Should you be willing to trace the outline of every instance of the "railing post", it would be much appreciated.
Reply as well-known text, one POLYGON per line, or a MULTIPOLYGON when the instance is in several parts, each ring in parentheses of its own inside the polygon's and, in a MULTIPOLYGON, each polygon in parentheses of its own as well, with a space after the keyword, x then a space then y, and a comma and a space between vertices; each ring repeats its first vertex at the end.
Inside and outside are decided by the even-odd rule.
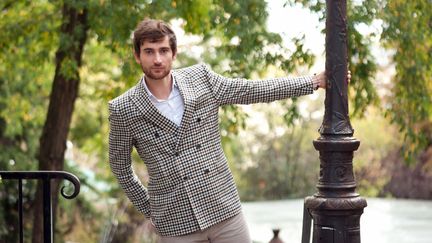
POLYGON ((44 243, 52 243, 53 235, 52 215, 51 194, 51 187, 50 178, 44 178, 43 181, 43 211, 44 219, 43 217, 44 227, 44 243))
POLYGON ((20 239, 20 243, 23 243, 23 207, 22 202, 23 204, 22 195, 22 179, 19 179, 18 181, 19 199, 18 205, 19 215, 19 227, 20 239))

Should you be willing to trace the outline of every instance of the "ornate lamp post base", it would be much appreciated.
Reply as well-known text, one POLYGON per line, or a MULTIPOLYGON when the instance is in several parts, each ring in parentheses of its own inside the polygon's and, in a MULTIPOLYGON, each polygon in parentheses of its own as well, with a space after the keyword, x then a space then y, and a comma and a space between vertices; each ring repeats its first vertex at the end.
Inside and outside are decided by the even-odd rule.
POLYGON ((313 243, 330 243, 328 242, 337 243, 360 243, 360 217, 363 212, 363 208, 366 207, 366 200, 360 197, 350 198, 321 198, 316 196, 306 197, 306 204, 314 220, 313 233, 313 243))
POLYGON ((313 243, 360 243, 360 217, 364 209, 367 205, 366 200, 362 198, 355 192, 356 184, 354 177, 352 163, 353 157, 353 153, 359 146, 360 142, 353 137, 337 138, 323 136, 314 141, 314 146, 320 153, 320 178, 317 186, 318 190, 316 194, 305 199, 305 205, 314 220, 313 233, 313 243))

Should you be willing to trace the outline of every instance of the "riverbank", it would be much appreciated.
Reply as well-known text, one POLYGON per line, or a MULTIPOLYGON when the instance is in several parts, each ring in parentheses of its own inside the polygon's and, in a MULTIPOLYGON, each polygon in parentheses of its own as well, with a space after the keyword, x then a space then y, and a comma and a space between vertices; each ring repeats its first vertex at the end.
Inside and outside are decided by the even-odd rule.
MULTIPOLYGON (((432 225, 432 201, 391 199, 367 198, 368 207, 366 207, 361 218, 361 242, 364 243, 430 243, 432 238, 431 223, 432 225)), ((243 203, 243 210, 250 229, 253 242, 268 243, 272 237, 272 228, 281 228, 280 237, 285 243, 297 243, 301 242, 303 204, 303 199, 294 199, 290 200, 254 202, 243 203)))

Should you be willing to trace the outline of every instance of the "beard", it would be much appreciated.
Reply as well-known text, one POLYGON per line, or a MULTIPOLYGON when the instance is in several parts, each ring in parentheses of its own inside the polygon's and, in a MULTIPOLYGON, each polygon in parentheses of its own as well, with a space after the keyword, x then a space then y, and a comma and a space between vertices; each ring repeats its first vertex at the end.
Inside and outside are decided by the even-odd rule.
POLYGON ((154 80, 159 80, 164 78, 169 75, 171 70, 171 66, 164 66, 166 67, 160 66, 153 66, 149 68, 146 68, 142 66, 142 69, 146 77, 147 77, 154 80))

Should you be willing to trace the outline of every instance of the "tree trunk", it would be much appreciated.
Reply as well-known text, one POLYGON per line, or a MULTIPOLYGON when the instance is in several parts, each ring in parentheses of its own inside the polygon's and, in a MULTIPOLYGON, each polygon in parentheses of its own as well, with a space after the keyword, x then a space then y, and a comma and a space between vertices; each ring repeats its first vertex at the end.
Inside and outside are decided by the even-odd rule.
MULTIPOLYGON (((82 59, 83 48, 87 38, 88 23, 87 14, 87 10, 84 3, 80 5, 64 0, 62 12, 62 23, 60 31, 60 41, 55 60, 56 68, 49 103, 48 111, 42 134, 40 138, 40 145, 38 157, 39 163, 39 170, 63 170, 64 164, 64 154, 66 147, 66 142, 69 129, 75 101, 77 97, 79 85, 79 69, 81 65, 82 59)), ((32 242, 43 242, 42 189, 42 183, 39 181, 34 204, 34 217, 32 242)), ((59 187, 60 181, 54 179, 51 184, 52 188, 52 211, 54 220, 57 206, 59 187)))

